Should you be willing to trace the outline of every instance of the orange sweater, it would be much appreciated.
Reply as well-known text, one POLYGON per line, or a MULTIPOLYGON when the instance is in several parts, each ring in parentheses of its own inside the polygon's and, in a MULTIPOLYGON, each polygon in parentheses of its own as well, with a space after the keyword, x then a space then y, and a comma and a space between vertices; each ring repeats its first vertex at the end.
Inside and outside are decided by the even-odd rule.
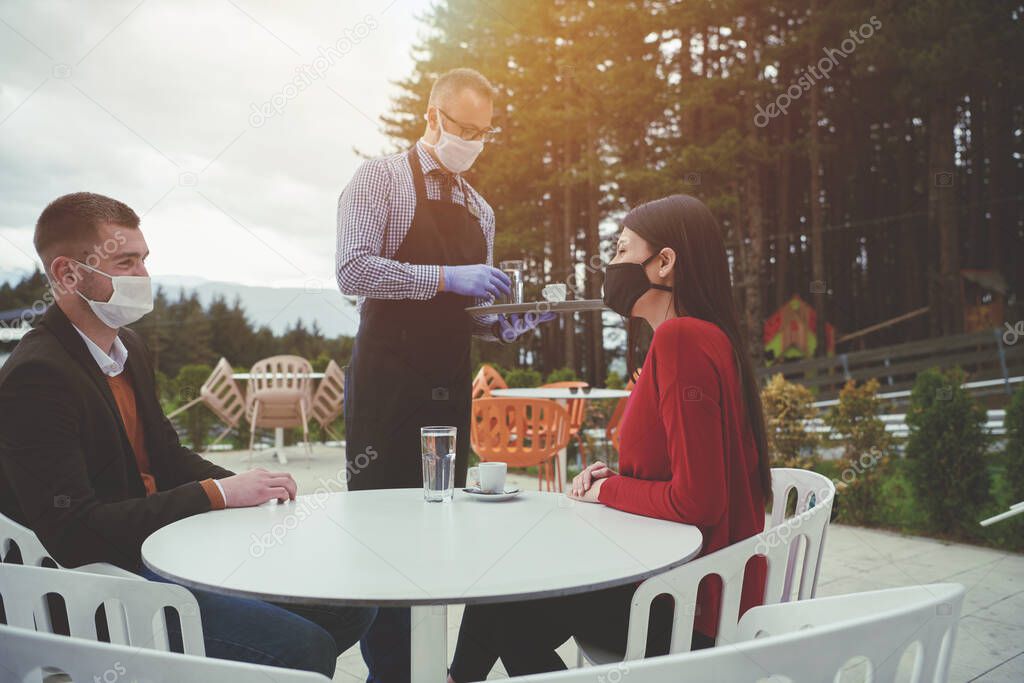
MULTIPOLYGON (((157 492, 157 484, 155 478, 151 473, 149 458, 146 448, 143 422, 138 416, 135 393, 127 373, 123 372, 119 375, 114 377, 107 376, 107 381, 120 413, 147 495, 157 492)), ((212 509, 222 509, 226 506, 219 489, 211 478, 200 482, 210 500, 212 509)))

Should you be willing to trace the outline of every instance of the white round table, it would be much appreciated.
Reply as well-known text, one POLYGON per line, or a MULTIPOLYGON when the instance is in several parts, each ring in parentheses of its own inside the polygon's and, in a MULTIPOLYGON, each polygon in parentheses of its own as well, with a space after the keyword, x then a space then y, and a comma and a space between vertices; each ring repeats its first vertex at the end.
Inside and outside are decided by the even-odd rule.
POLYGON ((452 503, 425 503, 420 488, 305 495, 293 502, 211 512, 184 519, 156 531, 142 544, 143 563, 156 573, 188 587, 285 603, 412 607, 412 681, 441 683, 447 673, 447 604, 489 603, 566 595, 636 582, 684 563, 700 553, 702 534, 693 526, 624 513, 601 505, 574 501, 558 493, 525 492, 508 502, 479 501, 458 490, 452 503))
POLYGON ((538 387, 534 388, 522 388, 496 389, 491 391, 491 395, 495 397, 522 398, 534 398, 556 400, 566 400, 583 399, 587 400, 614 399, 628 397, 631 392, 624 390, 601 388, 592 388, 589 392, 585 392, 581 389, 574 394, 567 388, 549 388, 538 387))

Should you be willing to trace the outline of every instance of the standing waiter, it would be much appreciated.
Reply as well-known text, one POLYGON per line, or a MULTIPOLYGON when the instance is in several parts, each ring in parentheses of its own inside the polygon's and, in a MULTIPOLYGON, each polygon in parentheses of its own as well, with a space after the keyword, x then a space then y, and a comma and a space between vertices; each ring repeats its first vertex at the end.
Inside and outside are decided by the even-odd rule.
MULTIPOLYGON (((340 196, 338 214, 337 278, 342 293, 359 296, 360 325, 346 382, 346 450, 350 463, 349 491, 422 486, 420 426, 449 424, 458 428, 454 483, 463 486, 467 465, 471 402, 470 337, 509 342, 554 314, 530 321, 493 316, 471 318, 464 309, 510 293, 510 280, 492 265, 495 218, 489 205, 462 177, 497 131, 491 127, 494 90, 486 78, 474 70, 462 68, 440 75, 430 93, 423 138, 409 151, 364 162, 340 196)), ((409 678, 410 630, 408 609, 383 609, 361 644, 371 681, 403 681, 409 678)))

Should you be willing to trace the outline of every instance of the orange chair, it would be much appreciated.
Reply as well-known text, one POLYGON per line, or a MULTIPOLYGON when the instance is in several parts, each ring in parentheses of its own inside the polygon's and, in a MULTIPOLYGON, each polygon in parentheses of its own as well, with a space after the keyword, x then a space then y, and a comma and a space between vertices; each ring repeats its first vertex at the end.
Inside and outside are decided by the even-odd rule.
MULTIPOLYGON (((566 404, 570 419, 570 437, 576 440, 581 458, 582 466, 586 467, 588 463, 588 457, 585 440, 582 430, 582 426, 585 418, 586 407, 584 399, 569 399, 566 404)), ((542 385, 541 388, 575 388, 582 389, 590 385, 584 381, 562 381, 542 385)))
MULTIPOLYGON (((568 411, 555 401, 540 399, 508 398, 482 398, 474 400, 470 434, 472 447, 482 461, 501 461, 514 468, 545 466, 545 472, 551 472, 546 463, 554 461, 554 477, 547 475, 547 491, 563 491, 562 479, 557 454, 567 446, 570 439, 568 411)), ((542 488, 539 478, 538 489, 542 488)))
POLYGON ((508 388, 506 383, 501 375, 493 366, 486 364, 482 364, 472 384, 472 398, 476 399, 490 396, 493 389, 504 389, 508 388))
MULTIPOLYGON (((622 397, 617 403, 606 428, 606 438, 614 447, 619 452, 620 444, 619 426, 629 397, 622 397)), ((625 389, 631 392, 635 384, 631 379, 626 385, 625 389)))

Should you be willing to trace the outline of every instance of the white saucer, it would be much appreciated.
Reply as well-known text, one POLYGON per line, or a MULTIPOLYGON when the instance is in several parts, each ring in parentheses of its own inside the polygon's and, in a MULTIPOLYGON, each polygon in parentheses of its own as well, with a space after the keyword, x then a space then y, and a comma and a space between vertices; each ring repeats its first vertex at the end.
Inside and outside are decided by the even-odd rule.
POLYGON ((506 489, 503 493, 486 493, 475 487, 473 488, 465 488, 461 490, 479 500, 493 501, 493 502, 509 500, 519 495, 521 491, 518 487, 506 489))

